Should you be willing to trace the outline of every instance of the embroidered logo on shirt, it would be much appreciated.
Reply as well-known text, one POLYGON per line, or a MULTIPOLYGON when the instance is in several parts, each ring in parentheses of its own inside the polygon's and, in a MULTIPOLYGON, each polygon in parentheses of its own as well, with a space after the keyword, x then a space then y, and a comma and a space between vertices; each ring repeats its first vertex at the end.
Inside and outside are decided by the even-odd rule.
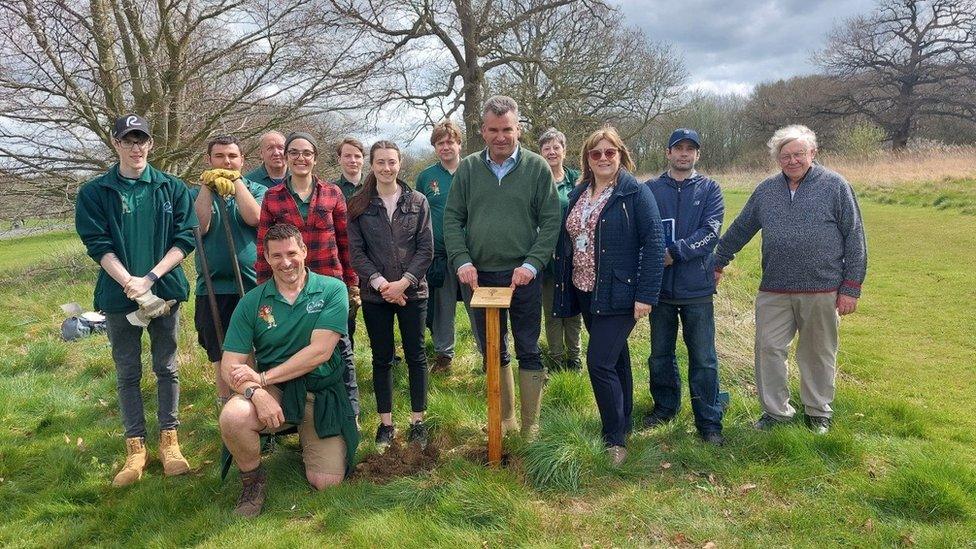
POLYGON ((439 189, 439 185, 437 181, 432 181, 430 184, 431 194, 434 196, 438 196, 441 194, 439 189))
POLYGON ((259 308, 258 317, 266 323, 269 329, 276 327, 276 322, 270 305, 264 305, 259 308))
POLYGON ((162 208, 163 212, 167 214, 171 214, 173 211, 172 205, 170 201, 167 201, 162 204, 162 208))
POLYGON ((324 300, 316 300, 308 303, 306 307, 307 313, 311 314, 318 313, 322 311, 324 307, 324 300))

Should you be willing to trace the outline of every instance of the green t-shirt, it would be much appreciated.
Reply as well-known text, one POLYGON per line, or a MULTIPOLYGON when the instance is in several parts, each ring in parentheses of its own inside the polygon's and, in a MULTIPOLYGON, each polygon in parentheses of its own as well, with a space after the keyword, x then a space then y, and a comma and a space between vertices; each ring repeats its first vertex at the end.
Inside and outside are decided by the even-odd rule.
POLYGON ((147 221, 155 218, 153 195, 154 190, 151 184, 151 171, 145 168, 138 179, 130 179, 119 175, 119 179, 123 184, 120 192, 122 212, 121 225, 127 256, 129 260, 127 267, 132 276, 145 276, 156 264, 153 247, 148 244, 155 241, 155 224, 147 221))
POLYGON ((576 170, 564 167, 564 177, 562 181, 555 182, 556 188, 563 213, 565 217, 569 202, 568 194, 572 191, 580 177, 580 172, 576 170))
POLYGON ((435 252, 446 253, 443 235, 443 224, 444 210, 454 177, 441 163, 437 162, 424 170, 419 174, 415 184, 415 189, 427 197, 430 209, 435 252))
POLYGON ((360 178, 360 184, 356 184, 350 181, 342 173, 336 184, 340 189, 347 204, 352 195, 354 194, 360 189, 363 177, 360 178))
MULTIPOLYGON (((229 244, 218 206, 213 199, 211 206, 211 218, 209 230, 203 238, 203 242, 215 294, 238 294, 236 279, 231 261, 229 244)), ((257 257, 257 229, 248 225, 240 215, 234 196, 225 199, 226 208, 230 219, 231 232, 237 252, 237 258, 245 292, 256 286, 256 276, 255 265, 257 257)), ((244 184, 260 206, 268 187, 244 178, 244 184)), ((199 253, 194 256, 197 275, 196 288, 196 295, 207 295, 199 253)), ((190 190, 191 200, 195 201, 200 191, 198 186, 190 190)))
POLYGON ((309 344, 312 330, 325 329, 346 335, 349 303, 346 286, 340 279, 314 273, 306 269, 307 279, 305 286, 296 298, 294 303, 290 304, 279 294, 273 278, 251 290, 242 299, 234 311, 223 345, 225 351, 247 354, 254 348, 258 371, 265 371, 284 362, 309 344))
MULTIPOLYGON (((304 200, 293 190, 290 177, 285 182, 286 186, 294 200, 298 210, 303 220, 307 222, 310 203, 313 193, 309 193, 308 197, 304 200)), ((313 192, 314 190, 314 182, 313 184, 313 192)))

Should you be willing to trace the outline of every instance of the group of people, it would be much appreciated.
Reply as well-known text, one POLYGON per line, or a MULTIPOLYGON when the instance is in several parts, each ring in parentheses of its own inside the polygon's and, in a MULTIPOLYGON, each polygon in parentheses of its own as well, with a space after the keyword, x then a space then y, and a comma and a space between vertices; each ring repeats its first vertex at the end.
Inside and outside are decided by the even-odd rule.
MULTIPOLYGON (((646 182, 638 182, 629 149, 613 127, 597 129, 583 142, 578 172, 565 166, 567 138, 554 128, 541 134, 538 154, 521 145, 518 104, 504 95, 485 101, 480 132, 487 147, 462 159, 462 131, 449 120, 435 126, 430 140, 438 159, 409 186, 400 176, 402 157, 396 144, 381 139, 366 151, 358 139, 344 138, 334 151, 343 176, 333 184, 315 175, 320 153, 316 137, 304 132, 264 134, 259 142, 260 166, 242 176, 244 152, 234 136, 217 136, 207 144, 208 173, 193 188, 147 164, 153 143, 148 122, 134 113, 116 119, 111 135, 119 163, 80 189, 75 226, 90 255, 101 267, 95 290, 95 307, 106 313, 126 442, 127 460, 112 482, 121 487, 141 479, 148 460, 141 383, 141 334, 148 330, 158 391, 159 455, 166 476, 189 471, 177 440, 179 387, 176 348, 180 304, 188 299, 189 287, 180 263, 195 248, 198 273, 194 322, 199 342, 215 367, 221 437, 241 472, 242 490, 235 512, 251 517, 261 512, 267 479, 261 460, 260 436, 297 428, 308 482, 318 490, 340 482, 351 471, 359 439, 359 392, 353 355, 357 310, 361 309, 372 353, 373 386, 379 423, 374 441, 381 452, 397 437, 393 421, 394 326, 398 325, 408 377, 411 412, 408 442, 426 446, 427 372, 450 372, 454 353, 456 304, 467 301, 478 286, 513 287, 511 307, 502 313, 501 407, 504 432, 537 433, 547 371, 539 342, 544 315, 551 368, 581 370, 581 325, 589 332, 585 363, 602 422, 602 435, 611 463, 622 464, 633 423, 633 380, 628 339, 637 322, 648 316, 651 328, 650 389, 655 407, 640 422, 649 429, 675 418, 682 398, 675 344, 679 322, 688 352, 689 386, 696 427, 705 443, 724 444, 712 297, 726 265, 762 229, 762 278, 756 303, 756 384, 764 413, 754 426, 764 430, 794 417, 787 381, 787 351, 795 335, 805 416, 816 433, 829 430, 834 396, 839 317, 855 310, 866 269, 866 246, 858 205, 849 183, 816 163, 817 137, 803 125, 778 130, 767 145, 782 171, 762 182, 723 237, 724 203, 719 184, 695 171, 703 141, 693 129, 677 129, 666 143, 667 171, 646 182), (508 342, 509 323, 518 365, 520 418, 516 419, 515 379, 508 342), (429 327, 435 352, 429 367, 423 341, 429 327)), ((485 313, 465 306, 480 353, 485 353, 485 313)))

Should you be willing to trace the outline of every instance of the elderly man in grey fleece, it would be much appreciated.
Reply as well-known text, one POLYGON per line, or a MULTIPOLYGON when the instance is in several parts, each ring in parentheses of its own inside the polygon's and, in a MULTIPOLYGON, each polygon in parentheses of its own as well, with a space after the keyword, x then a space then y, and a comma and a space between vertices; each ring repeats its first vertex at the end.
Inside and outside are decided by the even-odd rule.
POLYGON ((777 130, 767 144, 783 172, 761 182, 717 246, 715 254, 715 278, 719 280, 723 269, 755 234, 762 230, 762 277, 755 306, 755 364, 756 386, 764 413, 754 426, 762 431, 791 419, 795 413, 788 386, 787 355, 792 340, 798 334, 796 359, 800 374, 801 397, 808 426, 821 435, 830 429, 835 386, 839 317, 855 311, 866 271, 866 245, 862 219, 853 189, 839 174, 812 163, 817 151, 816 135, 803 125, 792 125, 777 130))

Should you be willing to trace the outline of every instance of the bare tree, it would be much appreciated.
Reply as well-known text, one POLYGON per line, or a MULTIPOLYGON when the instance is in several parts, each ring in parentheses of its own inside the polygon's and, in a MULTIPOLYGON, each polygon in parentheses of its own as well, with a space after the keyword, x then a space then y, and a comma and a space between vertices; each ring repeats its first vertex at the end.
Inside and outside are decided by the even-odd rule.
POLYGON ((976 0, 881 0, 873 14, 849 19, 830 33, 827 46, 818 56, 818 61, 828 74, 845 82, 827 104, 826 113, 844 115, 860 115, 883 128, 895 149, 904 148, 915 131, 921 118, 937 116, 976 120, 976 0))
POLYGON ((327 4, 265 0, 175 0, 148 2, 129 0, 90 0, 86 2, 12 0, 0 3, 0 165, 9 174, 77 180, 107 168, 113 159, 109 127, 113 118, 130 111, 145 115, 151 121, 156 146, 151 160, 157 167, 185 175, 199 162, 204 142, 216 133, 233 133, 246 138, 272 127, 287 127, 306 120, 361 107, 355 93, 370 69, 357 59, 363 49, 354 30, 337 27, 327 4))
POLYGON ((465 150, 470 152, 484 146, 480 136, 480 110, 488 85, 488 74, 513 63, 530 61, 523 52, 510 49, 512 30, 539 14, 551 12, 562 6, 588 6, 596 4, 598 0, 331 0, 335 10, 343 15, 346 22, 355 28, 369 31, 372 44, 385 46, 385 52, 380 57, 386 62, 386 82, 374 81, 369 88, 378 100, 409 105, 422 111, 427 125, 461 111, 467 135, 465 150))
POLYGON ((576 150, 588 133, 605 123, 614 123, 628 140, 640 133, 655 119, 680 107, 679 94, 684 88, 686 74, 679 55, 665 45, 650 43, 643 32, 625 26, 618 10, 601 5, 587 7, 568 5, 537 13, 512 29, 504 48, 513 61, 501 69, 491 83, 493 89, 513 96, 520 104, 522 117, 526 123, 526 139, 533 142, 547 127, 556 126, 566 133, 571 150, 576 150))

